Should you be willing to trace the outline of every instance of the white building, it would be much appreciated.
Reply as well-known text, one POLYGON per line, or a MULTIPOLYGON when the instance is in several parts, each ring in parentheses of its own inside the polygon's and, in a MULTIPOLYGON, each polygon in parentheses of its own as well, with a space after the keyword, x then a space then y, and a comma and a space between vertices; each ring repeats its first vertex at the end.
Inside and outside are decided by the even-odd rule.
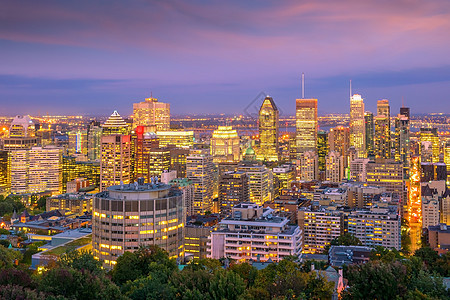
POLYGON ((427 200, 423 198, 422 199, 422 228, 427 228, 431 226, 439 225, 440 221, 439 208, 439 202, 437 199, 433 199, 427 200))
POLYGON ((342 155, 341 156, 339 152, 333 151, 331 151, 327 154, 326 159, 326 166, 325 177, 326 181, 336 182, 340 182, 344 177, 344 159, 342 155))
POLYGON ((311 151, 307 151, 307 152, 300 154, 299 158, 297 161, 297 171, 298 169, 297 175, 298 179, 302 181, 310 181, 317 180, 318 178, 318 156, 315 152, 311 151))
POLYGON ((364 159, 358 158, 360 159, 354 159, 354 160, 350 162, 350 170, 351 178, 356 181, 362 182, 366 182, 367 172, 367 164, 368 164, 370 160, 368 159, 364 159))
POLYGON ((219 230, 211 232, 210 241, 210 250, 208 257, 215 259, 227 257, 241 262, 251 260, 249 259, 265 261, 269 260, 278 261, 288 256, 300 256, 302 249, 302 236, 300 228, 295 225, 288 225, 289 221, 287 218, 274 216, 274 210, 270 208, 266 208, 250 202, 244 202, 233 207, 232 216, 224 219, 219 223, 219 230))

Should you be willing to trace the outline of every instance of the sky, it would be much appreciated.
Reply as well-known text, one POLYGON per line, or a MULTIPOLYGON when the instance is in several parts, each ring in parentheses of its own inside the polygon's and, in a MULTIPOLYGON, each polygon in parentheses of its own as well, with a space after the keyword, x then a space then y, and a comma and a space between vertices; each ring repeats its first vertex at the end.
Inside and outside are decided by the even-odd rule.
POLYGON ((367 110, 376 111, 376 101, 382 99, 390 100, 392 114, 397 114, 403 100, 413 113, 439 112, 450 113, 450 0, 393 0, 361 1, 357 0, 265 1, 148 1, 83 0, 71 1, 2 0, 0 7, 0 115, 33 114, 65 114, 108 115, 117 110, 123 115, 132 114, 132 104, 152 95, 160 101, 171 103, 171 114, 247 114, 246 108, 262 93, 272 96, 283 115, 294 115, 295 99, 301 97, 301 72, 305 73, 305 98, 318 98, 319 113, 349 113, 349 80, 352 80, 353 93, 360 93, 365 100, 367 110))

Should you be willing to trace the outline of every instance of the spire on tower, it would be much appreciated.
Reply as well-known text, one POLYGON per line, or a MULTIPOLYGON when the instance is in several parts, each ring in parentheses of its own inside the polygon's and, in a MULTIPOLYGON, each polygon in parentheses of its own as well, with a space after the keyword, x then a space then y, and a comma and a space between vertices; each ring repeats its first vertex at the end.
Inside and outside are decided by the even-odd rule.
POLYGON ((306 98, 304 96, 304 74, 302 71, 302 99, 306 98))
POLYGON ((352 96, 352 81, 350 78, 350 99, 352 96))

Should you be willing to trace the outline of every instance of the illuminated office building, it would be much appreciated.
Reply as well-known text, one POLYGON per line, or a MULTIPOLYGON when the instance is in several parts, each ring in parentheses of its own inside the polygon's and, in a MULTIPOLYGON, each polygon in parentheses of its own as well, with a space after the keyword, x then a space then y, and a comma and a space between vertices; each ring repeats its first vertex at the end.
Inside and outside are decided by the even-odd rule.
POLYGON ((91 160, 99 160, 100 158, 101 143, 102 129, 99 122, 92 121, 89 125, 87 132, 87 141, 88 159, 91 160))
POLYGON ((128 135, 130 132, 130 127, 120 115, 117 111, 114 111, 104 124, 100 125, 102 126, 102 134, 105 135, 113 135, 117 134, 128 135))
POLYGON ((436 128, 420 128, 420 144, 421 162, 432 162, 434 163, 439 162, 440 147, 439 142, 439 138, 438 133, 436 128))
POLYGON ((34 137, 35 135, 35 125, 33 121, 31 120, 29 115, 23 116, 17 115, 13 120, 10 125, 9 133, 9 137, 13 138, 24 137, 34 137))
POLYGON ((415 156, 411 158, 410 174, 410 178, 408 204, 407 206, 408 210, 408 219, 410 232, 409 233, 411 240, 411 251, 413 252, 420 248, 421 244, 422 226, 422 214, 421 191, 421 187, 420 180, 421 176, 420 161, 420 157, 415 156))
POLYGON ((184 131, 176 130, 178 131, 173 130, 175 131, 157 131, 156 134, 158 138, 160 146, 162 147, 166 147, 172 145, 178 148, 192 148, 194 144, 194 132, 192 131, 184 131))
POLYGON ((180 191, 162 183, 152 184, 145 184, 141 182, 137 184, 127 184, 110 186, 104 191, 96 194, 93 202, 92 235, 93 254, 95 258, 101 261, 106 268, 111 268, 115 265, 117 258, 127 251, 135 251, 141 246, 156 245, 168 252, 170 258, 179 258, 184 257, 184 227, 185 219, 184 206, 180 191))
POLYGON ((341 156, 339 152, 331 151, 327 154, 326 158, 325 177, 326 182, 327 181, 336 182, 341 182, 342 179, 344 179, 344 160, 342 156, 341 156))
POLYGON ((372 112, 366 111, 364 115, 365 123, 365 142, 366 152, 367 152, 369 156, 371 156, 375 154, 374 149, 375 149, 374 140, 375 127, 374 122, 374 117, 372 112))
POLYGON ((149 97, 151 98, 146 98, 144 102, 134 103, 133 106, 133 128, 140 126, 144 126, 144 132, 149 132, 166 131, 170 130, 170 104, 161 102, 158 102, 157 98, 149 97))
POLYGON ((194 187, 191 181, 186 178, 177 178, 172 180, 168 183, 173 187, 179 189, 182 193, 183 202, 185 206, 186 216, 190 216, 194 215, 194 187))
POLYGON ((9 194, 11 189, 10 167, 10 157, 8 153, 8 151, 4 151, 0 150, 0 195, 1 195, 5 196, 9 194))
POLYGON ((233 207, 242 202, 245 202, 249 200, 248 178, 245 172, 227 172, 219 178, 218 196, 219 205, 219 209, 221 214, 227 215, 231 212, 233 207))
POLYGON ((317 152, 317 140, 318 126, 317 105, 318 99, 296 99, 296 136, 297 158, 302 154, 309 151, 317 152))
POLYGON ((302 181, 309 181, 318 180, 318 157, 316 153, 317 152, 309 151, 301 154, 299 160, 298 158, 297 171, 297 178, 302 181))
POLYGON ((72 131, 68 133, 69 145, 68 150, 68 154, 71 155, 75 153, 84 154, 82 155, 87 155, 88 149, 88 132, 85 130, 79 130, 75 131, 72 131))
POLYGON ((350 131, 348 127, 338 126, 330 129, 328 136, 329 146, 329 151, 334 151, 340 153, 344 160, 344 167, 347 168, 349 167, 349 163, 348 158, 349 153, 348 153, 350 145, 350 131))
POLYGON ((355 94, 350 99, 350 146, 356 148, 358 158, 364 158, 366 155, 366 149, 365 144, 366 140, 365 133, 366 133, 365 126, 365 121, 364 116, 365 108, 363 99, 361 95, 355 94))
POLYGON ((189 155, 186 159, 186 178, 190 180, 194 187, 194 197, 193 206, 194 214, 203 214, 208 211, 212 212, 212 205, 214 184, 213 171, 214 166, 212 158, 207 149, 195 149, 190 151, 189 155))
POLYGON ((169 148, 170 154, 170 168, 171 170, 175 170, 177 173, 177 177, 180 178, 185 178, 186 176, 186 159, 190 152, 189 149, 177 148, 169 148))
POLYGON ((142 131, 136 130, 137 134, 134 140, 134 153, 133 157, 134 163, 134 172, 132 180, 134 181, 143 176, 145 182, 150 182, 152 176, 156 176, 160 178, 162 171, 169 169, 170 159, 170 153, 168 150, 160 151, 158 141, 156 135, 153 133, 143 133, 143 127, 140 126, 136 129, 142 129, 142 131))
POLYGON ((278 178, 279 182, 279 187, 280 191, 283 189, 291 189, 291 184, 296 178, 295 170, 295 166, 293 165, 282 165, 278 167, 272 169, 273 175, 274 177, 278 178))
POLYGON ((326 157, 329 151, 328 134, 324 131, 318 131, 317 150, 319 171, 325 172, 326 158, 326 157))
POLYGON ((238 171, 246 173, 248 178, 249 196, 250 201, 259 205, 262 205, 266 202, 271 200, 271 187, 270 189, 271 179, 272 175, 270 170, 265 166, 251 163, 244 163, 238 167, 238 171))
POLYGON ((126 184, 130 183, 131 177, 131 139, 130 135, 106 135, 101 138, 101 154, 100 177, 100 191, 105 191, 107 187, 122 184, 120 183, 126 184))
POLYGON ((444 150, 444 162, 446 165, 447 169, 447 173, 450 173, 450 140, 445 142, 443 152, 444 150))
POLYGON ((375 118, 375 134, 374 139, 375 151, 375 157, 389 159, 391 155, 391 142, 390 119, 390 109, 388 100, 379 100, 377 103, 377 115, 375 118))
POLYGON ((48 124, 47 128, 43 128, 45 127, 42 125, 40 127, 35 133, 35 135, 38 139, 39 138, 41 146, 45 146, 53 144, 53 131, 50 127, 50 124, 48 124))
POLYGON ((259 160, 272 161, 279 161, 279 146, 278 142, 279 128, 279 112, 277 106, 276 106, 272 97, 267 96, 264 100, 260 108, 259 113, 259 121, 258 125, 259 127, 260 149, 256 156, 259 160))
POLYGON ((19 194, 22 193, 36 193, 49 191, 53 194, 61 193, 62 189, 62 148, 51 146, 47 146, 45 147, 33 147, 27 150, 19 150, 11 151, 11 193, 19 194))
POLYGON ((91 185, 99 186, 100 182, 100 161, 77 161, 76 156, 62 156, 62 193, 67 193, 67 183, 72 181, 78 178, 85 178, 89 181, 91 185))
POLYGON ((400 108, 400 113, 395 120, 395 160, 403 163, 405 171, 405 178, 408 178, 410 159, 410 113, 409 108, 404 107, 400 108))
POLYGON ((211 149, 211 154, 213 158, 214 163, 240 161, 240 140, 237 131, 230 126, 219 126, 218 129, 214 130, 210 141, 211 149))
POLYGON ((367 175, 366 176, 366 182, 371 185, 386 187, 387 192, 392 192, 397 194, 401 197, 403 197, 404 188, 403 173, 404 172, 402 164, 393 160, 382 159, 378 159, 375 161, 371 161, 367 163, 366 168, 367 175))

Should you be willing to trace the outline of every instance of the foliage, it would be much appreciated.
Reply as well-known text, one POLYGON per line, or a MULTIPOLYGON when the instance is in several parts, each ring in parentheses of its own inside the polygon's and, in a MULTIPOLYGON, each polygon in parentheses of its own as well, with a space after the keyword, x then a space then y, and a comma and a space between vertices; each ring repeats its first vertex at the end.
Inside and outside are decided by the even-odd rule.
POLYGON ((333 245, 352 246, 352 245, 357 246, 362 245, 361 241, 356 237, 353 235, 349 233, 346 233, 332 240, 330 244, 333 245))
POLYGON ((0 245, 0 269, 12 268, 14 266, 16 259, 17 261, 21 260, 22 256, 20 252, 5 248, 5 247, 0 245))
POLYGON ((18 213, 24 211, 25 207, 20 200, 20 198, 16 196, 10 196, 6 197, 0 196, 0 216, 2 216, 6 214, 11 214, 15 211, 18 213))
POLYGON ((33 254, 40 252, 41 251, 37 249, 47 243, 43 241, 37 241, 39 242, 35 242, 28 245, 26 250, 24 254, 23 253, 23 258, 21 262, 25 264, 31 265, 32 257, 33 254))
POLYGON ((7 248, 12 244, 7 240, 0 240, 0 245, 6 248, 7 248))
POLYGON ((62 267, 71 268, 80 271, 88 271, 93 274, 98 275, 103 274, 102 263, 94 258, 91 251, 87 251, 83 250, 84 251, 72 251, 64 254, 60 256, 59 263, 62 267))
POLYGON ((7 230, 3 228, 0 228, 0 235, 10 235, 10 231, 7 230))
POLYGON ((40 210, 45 211, 46 209, 46 201, 49 196, 43 196, 39 198, 36 203, 36 208, 40 210))

